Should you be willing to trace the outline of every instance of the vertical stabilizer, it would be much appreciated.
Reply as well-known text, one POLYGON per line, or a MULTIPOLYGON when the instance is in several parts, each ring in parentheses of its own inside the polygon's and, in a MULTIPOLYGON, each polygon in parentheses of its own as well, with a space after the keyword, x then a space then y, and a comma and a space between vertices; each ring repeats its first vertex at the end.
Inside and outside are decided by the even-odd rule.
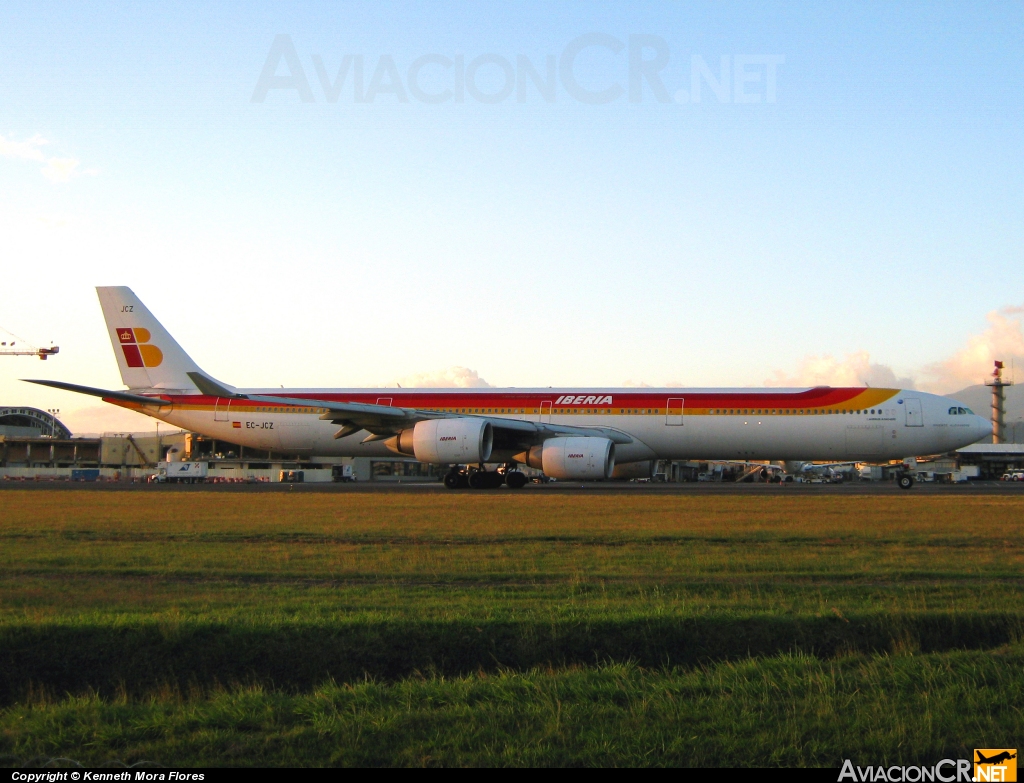
POLYGON ((123 382, 130 389, 150 388, 192 390, 196 388, 187 373, 201 370, 128 287, 96 287, 106 324, 123 382))

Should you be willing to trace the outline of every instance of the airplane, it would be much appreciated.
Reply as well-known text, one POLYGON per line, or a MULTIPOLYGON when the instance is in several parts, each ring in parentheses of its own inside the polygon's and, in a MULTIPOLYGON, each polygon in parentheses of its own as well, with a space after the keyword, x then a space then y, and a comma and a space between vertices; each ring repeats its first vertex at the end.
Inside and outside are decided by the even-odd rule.
MULTIPOLYGON (((397 454, 449 468, 443 482, 450 488, 522 488, 528 479, 518 467, 526 464, 558 480, 605 480, 653 459, 875 461, 951 451, 991 434, 990 422, 966 409, 949 406, 950 399, 909 389, 812 387, 808 388, 593 388, 239 389, 215 379, 192 360, 129 287, 96 288, 125 391, 99 389, 59 381, 33 380, 28 382, 93 396, 188 430, 255 449, 308 457, 385 457, 397 454)), ((898 476, 899 486, 908 490, 914 483, 909 471, 898 476)))
POLYGON ((789 472, 798 473, 805 476, 811 476, 829 478, 834 478, 836 474, 840 472, 835 469, 840 468, 851 468, 856 466, 860 461, 856 460, 848 461, 832 462, 824 463, 818 462, 791 463, 795 466, 799 466, 794 470, 789 472))
POLYGON ((990 758, 985 757, 980 751, 976 751, 978 758, 976 763, 981 764, 998 764, 1001 762, 1016 758, 1018 754, 1005 751, 1003 751, 990 758))
POLYGON ((789 460, 781 461, 764 460, 758 461, 736 460, 719 460, 715 463, 741 467, 743 472, 735 479, 737 483, 756 479, 772 483, 791 483, 799 476, 814 476, 832 478, 837 474, 836 468, 854 466, 858 464, 858 460, 841 462, 821 463, 789 460))

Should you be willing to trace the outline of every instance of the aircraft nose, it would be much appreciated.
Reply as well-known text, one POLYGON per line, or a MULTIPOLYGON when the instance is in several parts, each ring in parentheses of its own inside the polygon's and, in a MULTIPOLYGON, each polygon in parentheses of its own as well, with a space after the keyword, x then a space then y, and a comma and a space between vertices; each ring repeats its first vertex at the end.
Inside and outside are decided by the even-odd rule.
POLYGON ((976 440, 986 437, 992 434, 993 428, 990 421, 981 416, 975 415, 974 428, 976 436, 976 440))

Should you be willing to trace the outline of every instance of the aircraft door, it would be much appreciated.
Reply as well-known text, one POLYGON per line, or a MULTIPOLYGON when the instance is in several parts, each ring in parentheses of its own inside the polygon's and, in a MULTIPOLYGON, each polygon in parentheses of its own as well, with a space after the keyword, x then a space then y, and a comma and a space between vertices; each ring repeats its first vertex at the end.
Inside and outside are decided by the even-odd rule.
POLYGON ((904 400, 905 420, 905 426, 910 427, 919 427, 923 426, 923 415, 922 404, 920 398, 907 398, 904 400))
POLYGON ((549 424, 551 423, 552 406, 552 401, 546 400, 541 402, 540 409, 540 423, 549 424))
POLYGON ((378 405, 391 407, 393 403, 393 397, 378 397, 376 403, 378 405))
POLYGON ((668 426, 683 426, 684 398, 668 398, 666 405, 666 417, 665 424, 668 426))
POLYGON ((214 422, 224 422, 228 421, 229 414, 229 410, 231 402, 230 398, 217 398, 214 413, 214 422))

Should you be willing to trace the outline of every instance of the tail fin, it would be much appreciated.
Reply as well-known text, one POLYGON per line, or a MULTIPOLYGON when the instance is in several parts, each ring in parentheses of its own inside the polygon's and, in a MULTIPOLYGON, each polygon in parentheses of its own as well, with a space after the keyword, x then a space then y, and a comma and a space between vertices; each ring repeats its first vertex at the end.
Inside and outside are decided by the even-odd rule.
POLYGON ((199 368, 128 287, 97 287, 97 292, 112 345, 124 384, 130 389, 152 388, 184 390, 193 390, 197 387, 188 376, 189 372, 202 372, 199 368))

